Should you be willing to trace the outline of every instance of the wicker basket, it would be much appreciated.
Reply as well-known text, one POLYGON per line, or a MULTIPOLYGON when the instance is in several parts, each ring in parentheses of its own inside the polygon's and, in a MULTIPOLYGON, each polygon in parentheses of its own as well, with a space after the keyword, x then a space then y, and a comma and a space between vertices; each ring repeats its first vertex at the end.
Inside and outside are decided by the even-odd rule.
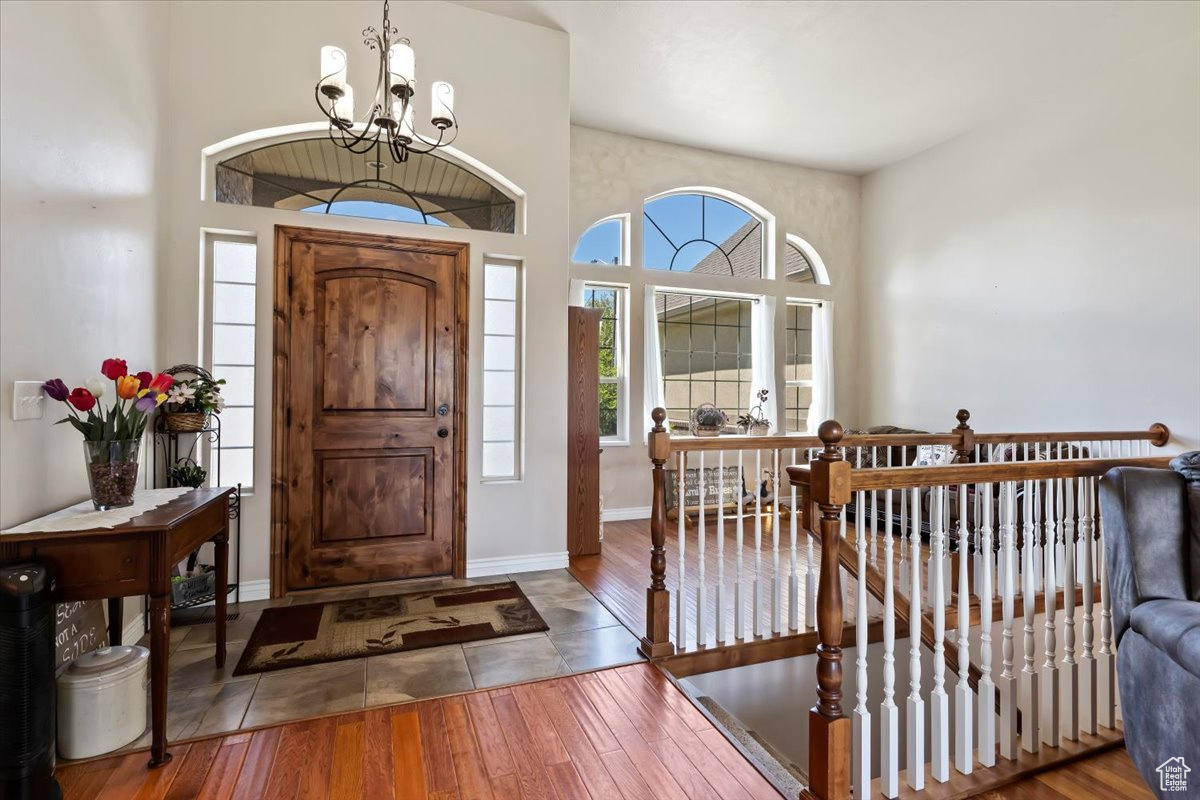
POLYGON ((163 412, 163 426, 165 430, 177 432, 192 432, 204 430, 207 423, 207 414, 203 412, 163 412))

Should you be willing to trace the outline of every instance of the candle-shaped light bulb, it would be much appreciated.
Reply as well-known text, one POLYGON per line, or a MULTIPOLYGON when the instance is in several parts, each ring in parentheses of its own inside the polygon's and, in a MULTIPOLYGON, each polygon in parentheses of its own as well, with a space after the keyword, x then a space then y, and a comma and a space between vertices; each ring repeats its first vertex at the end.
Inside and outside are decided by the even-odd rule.
POLYGON ((454 89, 450 83, 442 81, 437 81, 432 84, 431 95, 432 124, 439 129, 451 128, 454 123, 453 107, 454 95, 454 89))
POLYGON ((344 88, 344 93, 334 101, 333 112, 335 118, 346 123, 352 123, 354 118, 354 99, 352 87, 347 83, 344 88))
POLYGON ((320 87, 346 91, 347 71, 347 60, 345 51, 335 46, 322 46, 320 53, 321 68, 320 87))
POLYGON ((393 89, 398 86, 403 87, 410 95, 415 79, 415 56, 413 50, 406 41, 400 41, 391 45, 388 55, 388 68, 390 75, 389 88, 393 89))

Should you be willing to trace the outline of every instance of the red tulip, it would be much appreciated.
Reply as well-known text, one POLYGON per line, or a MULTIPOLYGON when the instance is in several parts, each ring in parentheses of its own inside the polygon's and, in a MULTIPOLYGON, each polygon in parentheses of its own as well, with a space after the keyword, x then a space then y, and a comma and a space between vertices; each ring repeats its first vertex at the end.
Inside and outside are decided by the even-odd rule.
POLYGON ((67 401, 79 411, 88 412, 96 405, 97 401, 93 394, 85 388, 74 388, 67 397, 67 401))
POLYGON ((128 374, 127 362, 124 359, 110 358, 103 361, 101 369, 101 373, 107 378, 114 381, 128 374))
POLYGON ((136 374, 140 387, 147 387, 153 378, 153 374, 147 371, 141 371, 136 374))
POLYGON ((165 373, 160 373, 147 383, 143 383, 144 388, 148 388, 154 393, 165 393, 174 385, 175 380, 172 376, 165 373))

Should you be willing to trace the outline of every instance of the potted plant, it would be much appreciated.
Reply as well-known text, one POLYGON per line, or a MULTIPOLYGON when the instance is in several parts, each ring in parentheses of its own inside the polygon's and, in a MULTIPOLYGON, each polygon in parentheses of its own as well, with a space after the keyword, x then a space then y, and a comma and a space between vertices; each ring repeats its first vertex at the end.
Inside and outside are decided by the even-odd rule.
POLYGON ((738 417, 738 426, 742 433, 751 436, 768 436, 770 429, 770 420, 766 418, 763 408, 769 396, 769 391, 765 388, 759 390, 757 395, 758 403, 745 414, 738 417))
POLYGON ((131 505, 137 482, 140 446, 149 414, 164 402, 174 379, 165 373, 140 372, 130 375, 125 359, 111 358, 102 362, 101 373, 114 383, 114 403, 107 410, 99 402, 106 392, 105 382, 95 379, 89 380, 86 387, 70 389, 59 377, 46 381, 41 388, 51 399, 66 403, 69 415, 57 423, 68 422, 82 434, 92 500, 96 510, 103 510, 131 505))
POLYGON ((207 478, 207 471, 190 458, 182 458, 168 470, 168 477, 171 483, 177 486, 196 488, 203 486, 207 478))
POLYGON ((696 436, 717 436, 721 434, 728 422, 728 415, 722 410, 717 408, 711 404, 705 403, 694 409, 691 418, 691 433, 696 436))
POLYGON ((163 429, 176 432, 194 432, 203 430, 207 427, 210 414, 219 414, 226 406, 220 390, 225 383, 225 379, 214 379, 207 371, 197 367, 173 367, 170 373, 187 372, 194 373, 194 377, 176 378, 168 393, 163 418, 163 429))

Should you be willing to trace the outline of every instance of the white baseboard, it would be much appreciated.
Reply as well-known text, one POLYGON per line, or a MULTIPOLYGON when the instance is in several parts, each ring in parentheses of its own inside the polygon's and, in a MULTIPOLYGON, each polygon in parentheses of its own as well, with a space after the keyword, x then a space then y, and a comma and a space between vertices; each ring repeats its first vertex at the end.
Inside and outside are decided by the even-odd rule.
POLYGON ((466 566, 466 578, 472 578, 504 574, 568 568, 570 555, 565 551, 560 552, 535 554, 522 556, 473 559, 468 560, 466 566))
POLYGON ((650 519, 651 513, 651 507, 647 506, 645 507, 613 508, 604 508, 601 515, 602 522, 650 519))
POLYGON ((243 581, 240 586, 240 600, 243 602, 257 601, 270 599, 270 583, 269 579, 261 579, 263 580, 243 581))

